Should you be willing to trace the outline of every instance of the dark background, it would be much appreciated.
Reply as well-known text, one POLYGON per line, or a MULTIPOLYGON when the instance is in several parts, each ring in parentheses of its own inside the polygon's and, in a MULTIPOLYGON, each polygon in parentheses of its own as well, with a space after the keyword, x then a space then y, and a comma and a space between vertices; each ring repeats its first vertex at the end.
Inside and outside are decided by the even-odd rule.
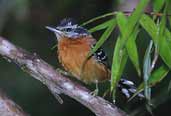
MULTIPOLYGON (((94 17, 119 9, 127 10, 127 8, 133 9, 133 7, 137 0, 128 0, 128 1, 123 4, 130 3, 133 6, 121 5, 124 1, 120 2, 116 0, 0 0, 0 31, 1 35, 7 38, 12 42, 17 45, 33 53, 36 53, 44 60, 55 67, 60 67, 56 55, 56 49, 52 50, 51 49, 56 43, 54 34, 45 29, 45 26, 54 26, 58 24, 61 19, 70 17, 74 18, 80 24, 94 17), (128 3, 131 1, 135 2, 128 3)), ((1 57, 0 58, 0 88, 12 99, 23 108, 25 112, 27 112, 32 116, 72 116, 91 116, 95 115, 92 113, 85 107, 74 100, 64 95, 61 96, 64 101, 64 104, 60 105, 57 101, 44 85, 27 74, 20 70, 20 69, 17 65, 8 62, 1 57)), ((171 101, 167 99, 170 97, 165 93, 158 99, 164 99, 163 102, 160 102, 161 105, 154 110, 154 114, 159 116, 163 113, 169 111, 171 101)), ((103 46, 105 50, 109 57, 109 64, 111 61, 115 39, 118 31, 116 29, 115 32, 110 38, 103 46)), ((132 64, 128 62, 126 70, 124 75, 128 77, 134 77, 131 79, 139 83, 141 79, 136 79, 137 75, 135 70, 132 64)), ((143 38, 149 38, 142 31, 142 34, 137 41, 139 44, 139 51, 141 51, 140 56, 143 56, 147 45, 146 44, 148 40, 143 38)), ((133 111, 136 109, 133 105, 137 105, 137 103, 130 104, 120 102, 122 103, 118 103, 119 106, 129 112, 133 111)), ((153 89, 157 91, 164 87, 162 85, 153 89)), ((168 84, 168 80, 166 78, 162 83, 164 85, 168 84)), ((94 36, 98 38, 100 34, 95 32, 94 36)), ((141 106, 144 103, 140 102, 137 106, 141 106)), ((119 100, 122 101, 122 98, 118 98, 119 100)), ((142 60, 142 57, 139 58, 142 60)))

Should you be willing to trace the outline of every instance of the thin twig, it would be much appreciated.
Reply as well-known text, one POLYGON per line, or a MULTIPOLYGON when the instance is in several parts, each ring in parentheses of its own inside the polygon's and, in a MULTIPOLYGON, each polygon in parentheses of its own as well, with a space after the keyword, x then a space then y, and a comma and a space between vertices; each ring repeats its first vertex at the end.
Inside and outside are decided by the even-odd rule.
MULTIPOLYGON (((118 12, 122 12, 123 13, 127 16, 131 15, 132 14, 134 10, 130 11, 120 11, 110 12, 99 16, 94 18, 87 21, 80 25, 83 26, 84 26, 97 20, 107 17, 111 16, 115 16, 118 12)), ((157 12, 149 12, 145 11, 144 13, 148 15, 160 17, 164 15, 163 13, 157 12)), ((167 17, 171 16, 171 14, 166 14, 167 17)))
POLYGON ((63 93, 63 94, 67 95, 72 98, 79 102, 88 108, 98 116, 124 116, 127 114, 121 110, 114 105, 109 102, 98 96, 91 96, 90 91, 81 85, 70 80, 59 73, 51 66, 37 56, 38 55, 28 53, 28 52, 18 47, 17 47, 5 39, 1 37, 0 38, 0 54, 20 66, 21 70, 22 69, 33 77, 37 79, 47 86, 53 95, 57 98, 59 98, 59 94, 63 93))

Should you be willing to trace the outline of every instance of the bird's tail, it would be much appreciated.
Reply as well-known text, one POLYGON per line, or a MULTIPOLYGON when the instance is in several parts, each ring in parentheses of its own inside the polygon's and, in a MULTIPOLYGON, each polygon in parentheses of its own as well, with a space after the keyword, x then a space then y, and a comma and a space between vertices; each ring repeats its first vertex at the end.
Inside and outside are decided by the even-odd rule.
MULTIPOLYGON (((134 83, 133 82, 126 79, 122 79, 124 78, 120 79, 119 83, 118 84, 118 89, 122 92, 125 97, 129 99, 135 92, 136 94, 137 89, 134 83)), ((140 93, 136 95, 141 99, 145 97, 144 96, 143 93, 140 93)))

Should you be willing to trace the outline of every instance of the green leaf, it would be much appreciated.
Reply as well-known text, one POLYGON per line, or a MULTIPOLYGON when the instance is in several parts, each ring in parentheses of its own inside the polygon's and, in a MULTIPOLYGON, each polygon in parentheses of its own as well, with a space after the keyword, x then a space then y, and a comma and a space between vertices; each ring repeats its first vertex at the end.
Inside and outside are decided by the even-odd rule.
POLYGON ((83 26, 84 26, 95 21, 100 19, 103 18, 114 15, 118 12, 109 12, 111 13, 107 13, 103 15, 99 16, 96 17, 87 21, 80 25, 83 26))
POLYGON ((141 0, 134 11, 128 19, 127 27, 127 31, 126 32, 123 36, 122 38, 126 40, 127 40, 130 35, 135 27, 135 26, 141 17, 141 16, 143 13, 144 9, 147 5, 149 1, 150 0, 141 0))
MULTIPOLYGON (((171 33, 166 27, 165 32, 166 40, 171 50, 171 33)), ((167 6, 171 4, 171 0, 167 0, 166 3, 165 14, 165 18, 168 12, 169 13, 170 10, 171 12, 171 7, 167 6)), ((167 17, 169 21, 171 27, 171 16, 167 16, 167 17)))
POLYGON ((95 46, 94 46, 92 50, 91 48, 91 50, 88 54, 86 58, 83 62, 82 66, 81 67, 81 75, 82 73, 82 72, 86 63, 88 60, 92 55, 92 54, 96 52, 97 49, 98 51, 98 47, 99 49, 102 45, 107 39, 111 34, 114 29, 116 25, 116 20, 114 19, 112 19, 110 23, 111 24, 105 31, 97 42, 95 46))
MULTIPOLYGON (((137 21, 133 19, 136 19, 137 17, 141 17, 139 16, 147 4, 148 4, 149 0, 141 0, 137 7, 132 15, 133 15, 132 19, 129 20, 133 20, 129 22, 137 21)), ((107 13, 103 15, 96 17, 87 21, 80 25, 83 26, 84 26, 95 21, 109 16, 115 15, 118 13, 116 12, 109 12, 111 13, 107 13)))
POLYGON ((93 33, 94 32, 104 29, 112 25, 114 25, 113 22, 114 24, 114 19, 111 19, 107 21, 94 27, 90 29, 89 28, 89 32, 93 33))
POLYGON ((140 30, 136 29, 135 30, 131 35, 128 40, 126 46, 129 57, 134 65, 137 71, 139 76, 141 75, 141 72, 139 62, 138 52, 135 40, 137 37, 139 31, 140 30))
POLYGON ((163 60, 168 66, 170 69, 171 67, 171 50, 169 46, 168 45, 167 41, 165 39, 167 38, 163 37, 159 39, 161 40, 160 41, 158 47, 159 45, 159 53, 163 60))
MULTIPOLYGON (((125 27, 127 27, 127 30, 124 31, 124 34, 122 34, 121 38, 119 37, 116 43, 114 53, 112 65, 112 69, 111 80, 112 78, 111 85, 111 90, 113 90, 115 95, 115 89, 118 82, 121 76, 121 74, 123 71, 123 66, 125 66, 127 59, 127 54, 125 48, 124 49, 126 42, 127 44, 127 41, 131 34, 134 30, 138 21, 143 13, 144 8, 145 8, 149 1, 150 0, 141 0, 139 4, 137 6, 135 10, 132 14, 128 19, 128 21, 125 27)), ((121 20, 124 21, 124 20, 125 19, 121 20)))
MULTIPOLYGON (((128 39, 133 32, 135 28, 138 21, 143 13, 144 9, 148 3, 150 1, 148 0, 141 0, 137 6, 135 10, 132 14, 128 19, 128 21, 125 27, 128 28, 124 30, 124 33, 122 33, 120 45, 119 47, 121 48, 118 48, 120 52, 125 46, 125 43, 126 45, 128 39)), ((114 87, 116 83, 114 81, 114 83, 111 88, 115 89, 115 87, 114 87)), ((137 68, 138 72, 140 72, 139 67, 138 70, 137 68)), ((122 23, 124 20, 125 19, 122 19, 122 23)), ((113 77, 111 78, 117 78, 115 77, 111 76, 113 77)), ((121 58, 124 56, 120 56, 121 58)), ((119 76, 118 78, 120 78, 119 76)))
POLYGON ((57 44, 53 45, 55 46, 52 46, 51 50, 54 50, 57 46, 57 44))
POLYGON ((117 39, 114 51, 113 55, 114 54, 112 63, 112 67, 111 72, 112 70, 111 77, 111 91, 113 91, 113 95, 115 98, 115 89, 117 85, 118 81, 119 81, 125 66, 128 56, 126 52, 126 49, 120 49, 121 47, 121 42, 122 42, 119 36, 118 39, 117 39))
MULTIPOLYGON (((171 16, 170 15, 168 16, 167 17, 170 24, 170 28, 171 26, 171 16)), ((167 14, 170 14, 171 8, 171 7, 168 7, 167 10, 167 14)), ((170 5, 171 4, 171 0, 167 0, 167 3, 166 4, 170 5)))
MULTIPOLYGON (((154 86, 155 85, 161 81, 168 73, 169 72, 169 68, 166 66, 164 65, 160 67, 153 72, 150 77, 148 81, 150 87, 154 86)), ((136 95, 144 90, 144 82, 140 84, 138 88, 136 93, 129 99, 129 101, 135 97, 136 95)))
MULTIPOLYGON (((136 69, 139 75, 141 74, 139 63, 138 52, 135 40, 136 40, 137 35, 139 31, 136 27, 134 30, 136 31, 133 31, 127 41, 126 46, 129 58, 130 58, 136 69)), ((125 15, 123 13, 119 12, 117 15, 116 20, 117 18, 118 25, 122 35, 124 35, 126 33, 127 29, 128 28, 125 28, 127 24, 127 19, 125 15)))
POLYGON ((159 49, 159 53, 161 53, 161 56, 166 64, 171 68, 171 59, 170 61, 171 57, 171 50, 169 46, 169 44, 166 39, 166 32, 167 34, 166 29, 166 13, 168 4, 167 6, 166 4, 164 11, 164 15, 162 17, 161 24, 160 22, 159 29, 160 29, 159 34, 159 44, 158 42, 159 49))
POLYGON ((148 101, 150 101, 151 97, 151 87, 150 89, 148 81, 151 74, 151 52, 153 43, 151 40, 150 43, 146 51, 144 59, 143 73, 144 77, 143 75, 144 83, 145 96, 148 101))
POLYGON ((117 22, 118 25, 122 35, 123 35, 127 32, 127 28, 125 28, 127 23, 127 18, 122 12, 118 12, 116 16, 117 22))
POLYGON ((166 28, 165 34, 166 40, 168 44, 168 45, 170 48, 171 50, 171 32, 167 29, 166 28))
MULTIPOLYGON (((168 17, 168 18, 170 26, 171 28, 171 16, 168 17)), ((171 12, 171 7, 170 10, 171 12)))
MULTIPOLYGON (((111 76, 111 91, 113 91, 113 98, 115 101, 115 92, 118 81, 119 81, 123 71, 126 63, 127 61, 128 56, 126 52, 126 49, 124 48, 122 48, 123 43, 123 39, 122 41, 120 35, 117 39, 114 50, 112 63, 111 76)), ((118 23, 118 18, 117 21, 118 23)), ((117 15, 119 15, 118 13, 117 15)), ((121 21, 123 21, 122 19, 121 21)))
MULTIPOLYGON (((149 0, 141 0, 137 6, 135 10, 129 18, 128 21, 131 29, 132 27, 133 29, 133 27, 137 22, 143 13, 144 9, 148 4, 149 0)), ((129 29, 129 28, 128 27, 128 29, 129 29)))
POLYGON ((147 15, 143 14, 140 20, 140 22, 141 26, 145 29, 152 38, 155 44, 156 42, 157 44, 157 36, 159 33, 156 25, 152 19, 147 15))
POLYGON ((151 76, 150 77, 149 82, 150 86, 153 86, 160 82, 168 73, 169 71, 168 67, 167 67, 163 65, 164 66, 162 66, 153 72, 151 76))
POLYGON ((160 31, 159 29, 159 39, 164 36, 164 34, 166 26, 166 15, 168 4, 166 4, 164 11, 164 15, 162 17, 159 27, 160 31))
POLYGON ((153 0, 153 4, 154 12, 159 12, 162 8, 165 2, 165 0, 153 0))
POLYGON ((156 26, 153 20, 148 16, 144 14, 141 18, 140 21, 141 26, 144 28, 151 37, 156 45, 159 46, 159 54, 163 60, 167 65, 170 69, 171 67, 171 50, 168 43, 166 39, 166 36, 160 36, 160 37, 158 40, 159 34, 160 33, 164 33, 157 30, 161 30, 156 26))
POLYGON ((89 58, 98 48, 102 46, 102 45, 107 39, 111 34, 116 25, 116 21, 114 18, 111 23, 110 21, 111 24, 105 31, 100 38, 93 49, 89 52, 88 57, 89 58))

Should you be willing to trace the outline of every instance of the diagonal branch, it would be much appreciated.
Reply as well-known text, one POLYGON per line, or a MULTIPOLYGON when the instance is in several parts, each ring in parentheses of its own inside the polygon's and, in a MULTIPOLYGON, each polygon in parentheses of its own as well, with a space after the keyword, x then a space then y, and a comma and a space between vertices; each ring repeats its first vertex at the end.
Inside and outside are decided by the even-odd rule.
POLYGON ((20 107, 11 100, 0 90, 0 116, 30 116, 24 112, 20 107))
POLYGON ((67 95, 76 100, 88 108, 98 116, 125 116, 126 114, 114 105, 100 97, 91 95, 89 90, 79 84, 74 82, 58 73, 54 70, 54 68, 41 59, 35 54, 28 53, 28 52, 18 47, 17 47, 5 39, 1 37, 0 38, 0 54, 6 59, 16 63, 16 64, 20 66, 21 69, 28 73, 33 77, 40 81, 47 86, 53 95, 57 98, 59 98, 58 94, 63 94, 67 95))

